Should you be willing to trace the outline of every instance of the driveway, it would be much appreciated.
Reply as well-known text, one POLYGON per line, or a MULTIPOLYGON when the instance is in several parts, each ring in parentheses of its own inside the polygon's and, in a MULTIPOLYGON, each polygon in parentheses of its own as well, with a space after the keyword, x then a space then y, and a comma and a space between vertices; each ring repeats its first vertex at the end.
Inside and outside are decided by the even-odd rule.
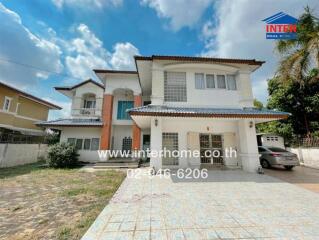
POLYGON ((82 239, 85 240, 104 239, 205 239, 319 239, 319 198, 318 194, 269 176, 265 175, 250 174, 239 170, 233 171, 210 171, 207 179, 185 181, 174 178, 163 179, 159 176, 151 179, 143 174, 141 179, 126 178, 121 187, 82 239))
POLYGON ((315 192, 319 193, 319 169, 315 169, 307 167, 297 166, 299 167, 294 167, 292 171, 288 171, 282 167, 278 167, 270 169, 265 169, 265 173, 268 175, 278 178, 282 180, 299 186, 315 192))

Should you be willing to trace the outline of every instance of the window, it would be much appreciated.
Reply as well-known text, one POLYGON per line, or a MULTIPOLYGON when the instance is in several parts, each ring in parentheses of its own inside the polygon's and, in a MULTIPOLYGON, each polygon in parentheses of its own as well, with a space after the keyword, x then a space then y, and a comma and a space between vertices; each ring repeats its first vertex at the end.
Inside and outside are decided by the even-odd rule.
POLYGON ((289 152, 284 149, 276 147, 268 147, 269 150, 273 152, 289 152))
POLYGON ((92 138, 91 145, 91 149, 92 151, 97 150, 99 150, 99 138, 92 138))
POLYGON ((220 89, 226 89, 226 86, 225 75, 217 75, 217 87, 220 89))
POLYGON ((258 147, 259 152, 267 152, 267 150, 261 147, 258 147))
POLYGON ((4 101, 3 110, 5 111, 9 111, 10 109, 11 102, 11 98, 10 98, 6 96, 4 101))
POLYGON ((203 73, 195 73, 195 89, 203 89, 205 88, 204 75, 203 73))
POLYGON ((94 100, 84 100, 84 108, 86 108, 91 109, 96 107, 96 101, 94 100))
POLYGON ((83 139, 76 139, 76 143, 75 146, 77 150, 81 150, 82 148, 83 143, 83 139))
POLYGON ((90 151, 98 150, 99 148, 99 138, 92 138, 81 139, 73 138, 69 138, 68 137, 67 142, 75 146, 77 150, 92 150, 90 151))
POLYGON ((163 155, 163 165, 178 165, 178 157, 173 154, 177 154, 176 151, 178 151, 178 133, 162 133, 162 144, 163 152, 166 148, 166 151, 170 151, 163 155))
POLYGON ((215 88, 215 84, 214 75, 210 74, 207 74, 206 77, 206 87, 209 88, 215 88))
POLYGON ((76 139, 74 138, 68 138, 67 141, 69 144, 75 145, 76 143, 76 139))
POLYGON ((228 90, 237 90, 236 81, 235 75, 227 75, 227 84, 228 90))
POLYGON ((83 149, 86 150, 90 150, 91 140, 92 139, 84 139, 84 145, 83 149))
POLYGON ((186 79, 186 73, 184 72, 165 72, 164 75, 164 100, 170 102, 186 102, 187 100, 186 79))
POLYGON ((132 138, 130 137, 124 137, 122 140, 122 151, 131 151, 132 147, 132 138))
POLYGON ((144 101, 143 104, 143 106, 146 106, 151 104, 151 101, 144 101))
POLYGON ((117 115, 117 119, 122 120, 129 120, 131 119, 129 115, 126 111, 126 110, 134 107, 134 102, 132 101, 118 101, 118 108, 117 115))

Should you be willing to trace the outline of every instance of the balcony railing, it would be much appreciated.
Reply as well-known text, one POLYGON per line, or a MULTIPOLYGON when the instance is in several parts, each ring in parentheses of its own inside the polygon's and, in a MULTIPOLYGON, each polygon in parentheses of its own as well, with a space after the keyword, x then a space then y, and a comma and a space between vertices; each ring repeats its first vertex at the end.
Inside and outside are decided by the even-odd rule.
POLYGON ((75 116, 101 116, 101 109, 91 108, 80 108, 78 109, 72 109, 72 115, 75 116))

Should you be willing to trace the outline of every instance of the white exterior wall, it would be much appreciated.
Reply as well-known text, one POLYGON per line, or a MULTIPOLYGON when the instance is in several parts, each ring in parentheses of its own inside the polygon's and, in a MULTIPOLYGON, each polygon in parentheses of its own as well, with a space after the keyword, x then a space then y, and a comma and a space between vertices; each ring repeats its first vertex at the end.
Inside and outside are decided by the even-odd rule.
POLYGON ((287 148, 287 150, 298 155, 298 158, 301 164, 302 164, 305 166, 319 169, 319 148, 287 148))
POLYGON ((280 136, 276 135, 271 135, 265 134, 267 135, 262 135, 261 138, 262 146, 270 146, 274 147, 285 148, 284 142, 284 138, 280 136), (271 138, 273 139, 275 138, 279 141, 269 140, 266 138, 271 138))
MULTIPOLYGON (((237 120, 216 120, 196 118, 157 118, 153 117, 151 124, 151 150, 162 150, 162 133, 165 132, 178 133, 178 144, 179 150, 200 150, 199 145, 199 133, 219 134, 223 136, 224 142, 223 140, 224 147, 231 147, 234 149, 239 149, 238 128, 237 120), (193 149, 188 143, 188 133, 195 133, 198 140, 197 146, 193 149), (158 119, 158 127, 155 126, 155 119, 158 119)), ((188 168, 186 167, 196 168, 200 167, 200 158, 191 158, 184 156, 179 159, 179 166, 168 166, 171 168, 188 168)), ((225 159, 225 165, 228 167, 241 167, 240 157, 236 157, 225 159)), ((158 157, 151 157, 151 165, 158 169, 166 166, 162 166, 162 160, 158 157)))
POLYGON ((125 89, 132 90, 134 95, 138 95, 141 94, 141 90, 138 79, 137 75, 131 74, 115 74, 111 76, 108 76, 106 80, 105 81, 105 94, 113 94, 113 92, 117 89, 125 89))
MULTIPOLYGON (((90 82, 86 84, 79 87, 75 89, 75 94, 72 99, 72 104, 71 109, 78 109, 83 108, 82 103, 83 105, 83 100, 82 98, 84 94, 89 94, 87 93, 95 94, 96 96, 96 109, 100 111, 96 111, 96 115, 101 115, 101 113, 103 102, 103 96, 104 90, 96 85, 90 82)), ((75 116, 78 117, 80 116, 75 116)))
POLYGON ((194 106, 230 108, 247 107, 253 107, 253 96, 250 75, 250 71, 245 70, 234 67, 224 65, 200 64, 181 64, 167 65, 167 66, 154 62, 152 69, 152 104, 159 105, 163 104, 177 106, 194 106), (187 96, 187 102, 164 102, 164 71, 186 72, 187 96), (217 86, 213 89, 195 89, 195 73, 214 74, 216 79, 216 75, 222 74, 220 75, 234 74, 236 77, 237 90, 218 89, 217 86))
POLYGON ((130 126, 113 126, 112 131, 112 144, 111 148, 114 150, 122 150, 122 142, 123 138, 128 137, 132 137, 132 127, 130 126))
POLYGON ((0 168, 17 166, 20 165, 37 162, 40 158, 46 158, 47 154, 47 150, 48 148, 47 144, 14 144, 8 143, 10 144, 0 144, 0 168))
POLYGON ((259 166, 260 166, 258 149, 256 136, 256 132, 254 120, 244 119, 238 121, 239 143, 239 153, 242 164, 244 170, 250 172, 256 172, 259 166))
MULTIPOLYGON (((77 138, 81 139, 90 138, 99 138, 100 140, 101 132, 101 128, 87 127, 88 128, 82 127, 71 127, 69 128, 62 128, 60 140, 60 142, 67 142, 68 137, 69 138, 77 138)), ((98 151, 84 150, 79 150, 79 155, 80 153, 79 159, 80 161, 89 162, 95 162, 99 161, 98 151)))

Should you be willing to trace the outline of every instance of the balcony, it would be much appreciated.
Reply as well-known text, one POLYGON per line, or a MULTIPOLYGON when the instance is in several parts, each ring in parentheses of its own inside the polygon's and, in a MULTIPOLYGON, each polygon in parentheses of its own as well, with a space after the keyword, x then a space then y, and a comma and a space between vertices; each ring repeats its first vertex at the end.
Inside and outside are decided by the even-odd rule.
POLYGON ((83 117, 100 117, 102 113, 102 109, 92 108, 81 108, 77 109, 72 109, 72 116, 83 117))

